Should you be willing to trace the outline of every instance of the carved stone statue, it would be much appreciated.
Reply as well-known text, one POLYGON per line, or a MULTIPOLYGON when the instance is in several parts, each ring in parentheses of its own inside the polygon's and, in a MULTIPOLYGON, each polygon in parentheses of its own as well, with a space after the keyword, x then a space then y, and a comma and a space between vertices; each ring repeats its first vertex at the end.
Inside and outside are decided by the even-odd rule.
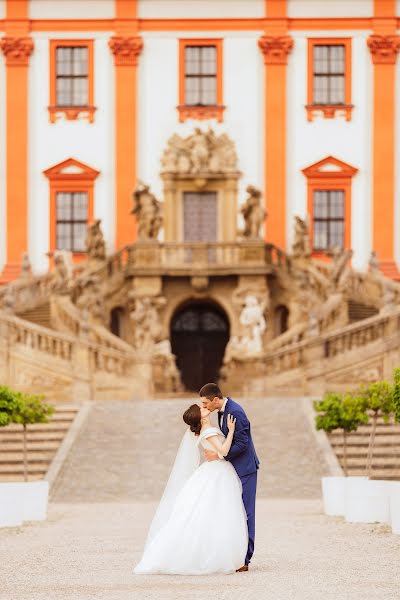
POLYGON ((87 230, 86 240, 85 242, 88 259, 94 261, 104 261, 106 258, 106 254, 105 243, 103 235, 100 224, 101 224, 101 219, 97 219, 88 225, 87 230))
POLYGON ((52 277, 51 288, 54 293, 68 293, 72 283, 72 275, 73 271, 72 260, 72 253, 65 250, 57 250, 54 254, 54 268, 52 272, 52 277))
POLYGON ((2 297, 2 303, 1 308, 8 314, 13 314, 14 312, 17 297, 15 287, 12 283, 6 286, 5 294, 2 297))
POLYGON ((28 252, 24 252, 22 256, 21 271, 19 277, 21 279, 28 279, 32 278, 32 274, 31 265, 28 252))
POLYGON ((161 363, 162 371, 160 374, 159 380, 155 382, 158 388, 165 392, 173 392, 175 393, 183 391, 183 387, 179 371, 176 365, 176 359, 172 352, 170 340, 166 339, 159 342, 154 346, 153 356, 157 361, 161 363))
POLYGON ((136 297, 134 301, 134 308, 130 313, 130 317, 134 323, 134 346, 136 350, 147 352, 153 352, 155 345, 160 339, 162 329, 160 322, 159 311, 166 303, 165 297, 136 297))
POLYGON ((380 274, 379 263, 378 255, 376 251, 372 250, 371 253, 369 261, 369 269, 371 273, 380 274))
POLYGON ((331 256, 333 260, 332 264, 332 268, 329 279, 328 293, 333 293, 345 291, 348 285, 348 279, 350 275, 350 271, 347 267, 353 253, 352 250, 339 247, 335 247, 326 254, 331 256))
POLYGON ((138 236, 139 240, 156 240, 162 225, 163 220, 162 215, 162 205, 150 191, 149 186, 139 183, 133 194, 134 206, 131 212, 136 215, 138 223, 138 236))
POLYGON ((295 232, 294 241, 292 247, 292 254, 294 258, 307 258, 311 256, 310 242, 309 241, 308 224, 307 220, 302 219, 296 215, 295 218, 295 232))
POLYGON ((399 307, 396 290, 397 286, 395 283, 390 280, 383 279, 383 305, 381 309, 381 314, 389 314, 395 310, 399 307))
POLYGON ((232 173, 237 172, 237 157, 233 142, 226 134, 217 136, 211 128, 206 132, 197 127, 192 135, 183 138, 175 134, 169 139, 161 160, 162 173, 191 174, 208 173, 232 173))
POLYGON ((242 328, 240 336, 232 336, 227 346, 225 354, 224 362, 227 363, 234 357, 243 357, 261 353, 263 350, 263 335, 266 329, 266 321, 264 315, 266 307, 266 303, 259 300, 256 295, 249 293, 243 298, 243 306, 239 318, 239 322, 242 328))
POLYGON ((241 210, 243 216, 245 221, 245 228, 243 232, 244 237, 254 239, 258 239, 260 236, 260 229, 266 216, 266 212, 263 207, 261 201, 262 192, 253 186, 249 185, 246 189, 248 196, 241 210))
POLYGON ((79 283, 80 291, 81 292, 76 301, 76 306, 81 310, 83 315, 90 316, 94 322, 103 325, 105 324, 105 317, 106 313, 104 304, 100 278, 96 275, 89 275, 82 277, 79 283))

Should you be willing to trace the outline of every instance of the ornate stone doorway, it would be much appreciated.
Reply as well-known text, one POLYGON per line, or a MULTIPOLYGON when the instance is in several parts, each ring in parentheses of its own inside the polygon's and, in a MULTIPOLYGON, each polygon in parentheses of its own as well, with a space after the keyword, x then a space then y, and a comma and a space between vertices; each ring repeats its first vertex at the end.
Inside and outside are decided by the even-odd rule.
POLYGON ((222 363, 226 345, 229 339, 229 322, 223 310, 214 304, 202 302, 193 302, 179 309, 175 314, 171 322, 171 341, 172 351, 177 357, 177 366, 181 373, 182 381, 188 391, 198 391, 206 382, 217 382, 222 363))

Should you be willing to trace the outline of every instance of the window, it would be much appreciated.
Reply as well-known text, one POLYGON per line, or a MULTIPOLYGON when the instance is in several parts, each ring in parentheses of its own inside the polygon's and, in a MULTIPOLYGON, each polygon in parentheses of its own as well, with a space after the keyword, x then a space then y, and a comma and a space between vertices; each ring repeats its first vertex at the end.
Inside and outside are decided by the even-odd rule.
POLYGON ((223 111, 222 100, 222 40, 193 40, 180 40, 179 52, 180 60, 179 69, 180 73, 179 84, 179 104, 178 109, 180 121, 188 119, 204 119, 215 118, 222 122, 223 111))
POLYGON ((50 253, 60 249, 72 251, 77 259, 84 257, 87 225, 93 218, 94 192, 94 184, 99 172, 85 164, 70 158, 44 171, 44 175, 48 178, 50 187, 50 253))
POLYGON ((67 46, 56 47, 56 106, 63 107, 88 106, 88 46, 77 46, 73 47, 67 46))
POLYGON ((313 64, 314 68, 313 77, 313 102, 316 104, 345 104, 345 91, 344 87, 345 81, 345 49, 344 45, 315 45, 313 48, 313 64))
POLYGON ((351 39, 331 39, 309 39, 308 58, 308 103, 306 107, 309 121, 313 120, 314 116, 321 115, 325 118, 333 118, 338 115, 344 115, 347 121, 351 119, 351 39))
POLYGON ((216 86, 217 73, 216 56, 216 46, 191 46, 187 45, 185 48, 185 106, 193 105, 206 106, 217 105, 216 86))
POLYGON ((56 192, 56 250, 68 250, 74 252, 85 252, 85 247, 86 230, 88 219, 88 196, 87 192, 56 192))
POLYGON ((315 250, 326 250, 331 249, 337 246, 344 247, 344 190, 315 190, 313 193, 313 226, 314 238, 313 245, 315 250))
POLYGON ((79 118, 87 118, 93 123, 95 108, 93 104, 94 100, 93 93, 93 42, 89 40, 76 40, 68 41, 50 40, 50 104, 49 109, 50 121, 54 122, 63 115, 69 120, 75 120, 79 118))
POLYGON ((323 256, 326 251, 338 246, 349 249, 351 245, 351 195, 352 179, 359 170, 334 157, 328 157, 304 169, 303 174, 307 177, 308 191, 308 211, 310 227, 310 237, 314 254, 323 256))

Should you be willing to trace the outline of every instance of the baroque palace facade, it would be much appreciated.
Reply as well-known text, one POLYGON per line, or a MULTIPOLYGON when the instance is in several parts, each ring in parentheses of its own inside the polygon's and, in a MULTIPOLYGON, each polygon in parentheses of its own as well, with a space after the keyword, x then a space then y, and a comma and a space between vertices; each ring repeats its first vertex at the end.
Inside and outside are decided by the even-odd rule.
POLYGON ((229 378, 242 390, 246 378, 260 386, 276 384, 274 389, 320 389, 326 380, 337 387, 362 378, 373 379, 388 373, 398 357, 400 285, 400 169, 395 167, 400 153, 400 1, 387 0, 0 0, 0 284, 0 336, 3 340, 0 375, 17 386, 59 389, 61 398, 78 390, 86 397, 100 397, 120 385, 124 397, 132 382, 146 395, 155 390, 198 389, 203 379, 229 378))

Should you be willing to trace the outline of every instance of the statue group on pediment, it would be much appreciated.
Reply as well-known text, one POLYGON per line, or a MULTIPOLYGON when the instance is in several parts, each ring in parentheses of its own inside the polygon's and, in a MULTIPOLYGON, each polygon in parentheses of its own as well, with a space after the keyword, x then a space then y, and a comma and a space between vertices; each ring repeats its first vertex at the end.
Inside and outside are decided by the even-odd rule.
POLYGON ((196 127, 194 133, 185 138, 175 134, 168 140, 166 148, 161 159, 161 173, 172 173, 180 175, 195 175, 200 173, 204 174, 231 173, 237 173, 237 157, 233 141, 225 133, 217 136, 213 130, 204 131, 196 127))

